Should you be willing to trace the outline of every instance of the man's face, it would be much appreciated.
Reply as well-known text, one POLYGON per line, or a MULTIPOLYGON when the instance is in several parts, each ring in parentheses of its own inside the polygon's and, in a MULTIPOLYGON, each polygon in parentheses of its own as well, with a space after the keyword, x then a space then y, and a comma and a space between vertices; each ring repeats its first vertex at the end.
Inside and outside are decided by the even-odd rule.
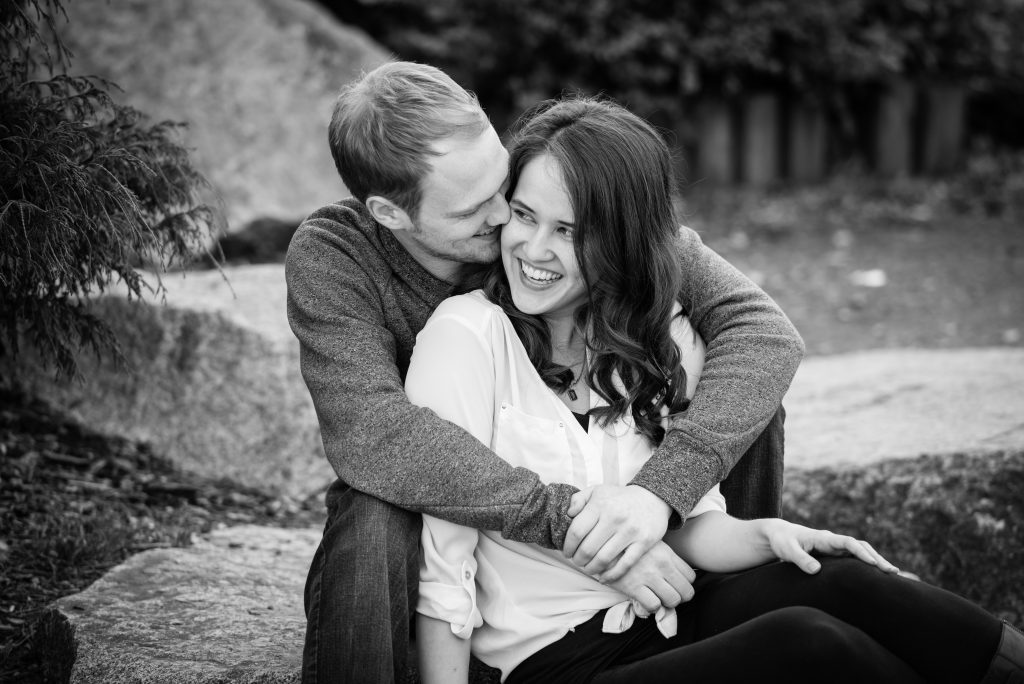
POLYGON ((431 170, 423 180, 423 192, 418 214, 413 220, 413 230, 407 231, 404 242, 408 250, 432 273, 447 280, 453 278, 462 263, 490 263, 499 257, 499 227, 509 221, 509 207, 504 195, 508 173, 508 155, 493 127, 488 126, 485 132, 472 140, 455 137, 440 141, 431 147, 441 155, 429 157, 431 170))

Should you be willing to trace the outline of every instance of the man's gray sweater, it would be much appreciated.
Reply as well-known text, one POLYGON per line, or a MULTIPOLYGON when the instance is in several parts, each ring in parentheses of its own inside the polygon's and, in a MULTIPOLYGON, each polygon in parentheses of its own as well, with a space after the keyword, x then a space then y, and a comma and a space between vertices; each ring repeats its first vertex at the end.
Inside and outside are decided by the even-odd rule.
MULTIPOLYGON (((498 530, 507 538, 561 549, 570 520, 565 512, 575 488, 564 484, 543 484, 533 472, 508 465, 465 431, 408 401, 402 388, 416 336, 436 306, 452 292, 453 285, 431 276, 388 231, 373 220, 360 202, 349 199, 321 208, 304 221, 291 242, 286 261, 289 322, 300 343, 302 373, 316 407, 327 457, 340 478, 352 487, 398 506, 478 528, 498 530)), ((673 421, 662 444, 633 481, 658 495, 682 516, 712 486, 723 479, 775 413, 803 355, 803 342, 789 320, 764 292, 707 247, 693 230, 682 228, 678 247, 683 278, 680 300, 708 347, 704 369, 688 411, 673 421)))

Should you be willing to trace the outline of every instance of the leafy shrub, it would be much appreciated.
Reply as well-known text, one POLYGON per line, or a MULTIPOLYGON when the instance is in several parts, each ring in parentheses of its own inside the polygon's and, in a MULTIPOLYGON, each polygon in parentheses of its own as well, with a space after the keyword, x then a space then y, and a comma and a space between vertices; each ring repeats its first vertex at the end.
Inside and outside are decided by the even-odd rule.
POLYGON ((70 57, 57 32, 58 19, 63 15, 61 0, 5 0, 0 15, 0 36, 4 44, 0 57, 0 357, 17 358, 20 342, 27 340, 62 374, 77 375, 76 350, 87 347, 97 354, 120 352, 110 328, 86 308, 83 298, 121 280, 132 297, 141 297, 144 284, 134 267, 145 258, 163 268, 185 260, 205 245, 217 221, 212 209, 200 201, 206 182, 189 162, 187 152, 178 141, 179 122, 150 123, 140 111, 115 103, 108 91, 115 86, 98 78, 68 75, 70 57))
POLYGON ((886 461, 859 468, 825 469, 787 472, 784 517, 796 522, 865 538, 900 568, 918 574, 922 579, 966 597, 1000 617, 1019 624, 1024 620, 1024 452, 1014 451, 983 455, 957 454, 886 461))

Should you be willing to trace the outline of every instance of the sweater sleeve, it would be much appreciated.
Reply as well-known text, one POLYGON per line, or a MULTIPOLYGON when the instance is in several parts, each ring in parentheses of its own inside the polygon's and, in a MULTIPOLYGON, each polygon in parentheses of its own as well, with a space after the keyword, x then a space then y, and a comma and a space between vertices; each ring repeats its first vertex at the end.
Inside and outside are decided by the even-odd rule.
POLYGON ((436 415, 432 410, 412 405, 406 396, 398 368, 395 338, 386 323, 375 282, 358 255, 350 252, 327 227, 307 220, 292 240, 286 260, 289 322, 299 341, 302 374, 316 408, 326 455, 339 477, 354 488, 401 507, 476 528, 497 530, 510 539, 561 549, 570 520, 566 513, 574 487, 558 484, 544 485, 534 472, 510 466, 464 430, 436 415))
POLYGON ((695 328, 707 344, 703 370, 688 410, 671 420, 663 442, 632 481, 661 497, 683 519, 710 488, 723 480, 776 413, 803 356, 804 344, 796 329, 774 301, 765 292, 708 247, 692 229, 682 227, 678 247, 683 280, 679 299, 695 328))

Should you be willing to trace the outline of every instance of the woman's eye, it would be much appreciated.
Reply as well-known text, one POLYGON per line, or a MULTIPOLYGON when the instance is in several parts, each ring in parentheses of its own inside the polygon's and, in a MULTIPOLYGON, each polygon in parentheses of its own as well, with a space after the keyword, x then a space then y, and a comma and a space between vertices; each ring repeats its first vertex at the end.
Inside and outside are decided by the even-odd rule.
POLYGON ((559 234, 563 237, 567 239, 572 239, 573 235, 573 229, 566 227, 562 226, 557 229, 559 234))
POLYGON ((520 209, 515 209, 515 207, 512 211, 513 215, 520 221, 528 223, 532 223, 532 216, 520 209))

